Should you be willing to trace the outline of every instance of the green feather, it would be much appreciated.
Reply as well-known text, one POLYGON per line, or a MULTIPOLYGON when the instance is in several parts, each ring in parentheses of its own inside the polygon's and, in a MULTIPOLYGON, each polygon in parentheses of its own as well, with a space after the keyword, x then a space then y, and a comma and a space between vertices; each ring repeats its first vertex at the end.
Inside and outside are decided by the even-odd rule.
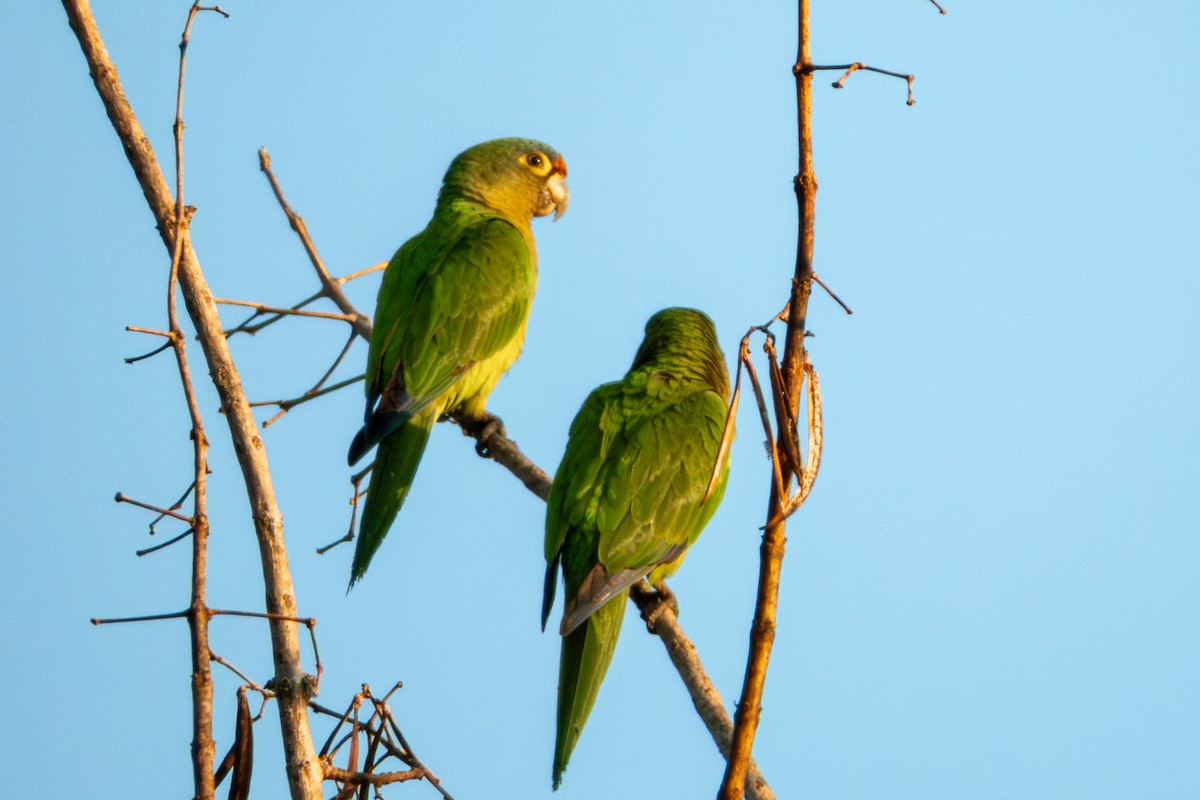
POLYGON ((629 586, 643 576, 655 582, 674 573, 719 504, 728 474, 727 462, 718 466, 718 485, 706 500, 705 495, 720 449, 729 394, 728 375, 712 321, 698 310, 673 308, 656 313, 647 324, 645 338, 625 379, 598 387, 587 399, 572 424, 567 446, 548 497, 545 548, 548 565, 543 600, 543 628, 553 602, 556 571, 561 568, 566 597, 562 627, 563 641, 553 779, 557 787, 597 695, 615 647, 629 586))
POLYGON ((433 216, 426 228, 403 245, 389 263, 380 288, 366 368, 364 425, 352 441, 347 460, 353 465, 377 444, 381 446, 367 495, 350 583, 360 578, 389 529, 410 488, 433 421, 456 411, 472 418, 485 414, 488 395, 519 355, 536 286, 537 258, 530 223, 533 217, 566 208, 565 164, 557 152, 542 143, 525 139, 500 139, 478 145, 457 156, 447 171, 433 216))
POLYGON ((372 557, 382 542, 392 521, 402 505, 410 489, 435 420, 433 414, 425 413, 412 418, 396 432, 382 441, 378 448, 369 489, 359 528, 351 572, 351 585, 363 576, 372 557))
POLYGON ((602 607, 578 628, 563 638, 560 665, 558 708, 558 735, 556 739, 552 780, 553 789, 557 789, 585 722, 595 702, 601 683, 611 661, 623 619, 628 592, 624 592, 602 607))

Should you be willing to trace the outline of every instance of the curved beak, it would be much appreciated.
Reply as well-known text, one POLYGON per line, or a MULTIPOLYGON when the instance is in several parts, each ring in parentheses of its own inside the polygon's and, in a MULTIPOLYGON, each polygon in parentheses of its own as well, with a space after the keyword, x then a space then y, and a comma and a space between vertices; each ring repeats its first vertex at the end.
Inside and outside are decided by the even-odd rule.
POLYGON ((566 211, 569 204, 570 196, 569 188, 566 182, 566 172, 564 164, 561 171, 557 171, 548 178, 546 186, 554 206, 554 220, 557 221, 566 211))

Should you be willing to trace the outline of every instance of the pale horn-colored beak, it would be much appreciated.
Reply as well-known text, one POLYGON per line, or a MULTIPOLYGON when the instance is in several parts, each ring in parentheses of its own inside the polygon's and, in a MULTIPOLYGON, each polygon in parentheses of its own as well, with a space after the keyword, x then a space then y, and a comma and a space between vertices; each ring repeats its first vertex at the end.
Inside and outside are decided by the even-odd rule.
POLYGON ((557 221, 566 211, 568 207, 570 198, 570 191, 564 174, 555 173, 546 181, 546 187, 554 204, 555 211, 553 220, 557 221))

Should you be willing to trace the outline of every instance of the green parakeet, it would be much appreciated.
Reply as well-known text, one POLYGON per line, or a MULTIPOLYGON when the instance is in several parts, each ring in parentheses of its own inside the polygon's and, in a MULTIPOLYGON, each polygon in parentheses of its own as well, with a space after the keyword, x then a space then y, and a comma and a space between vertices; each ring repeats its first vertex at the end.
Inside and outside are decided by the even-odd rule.
POLYGON ((537 259, 531 219, 553 213, 558 219, 570 201, 563 156, 539 141, 509 137, 479 144, 456 156, 446 172, 432 219, 423 231, 407 241, 390 260, 379 291, 365 377, 366 400, 365 423, 350 445, 348 460, 352 466, 375 444, 379 445, 362 516, 351 572, 351 585, 363 575, 407 496, 433 424, 444 415, 456 412, 473 419, 484 419, 487 397, 520 353, 536 285, 537 259))
POLYGON ((542 612, 543 630, 550 614, 560 564, 565 590, 553 784, 557 788, 609 665, 620 630, 630 586, 644 576, 655 583, 674 573, 717 507, 724 492, 729 466, 721 448, 729 395, 728 372, 712 321, 699 310, 670 307, 651 316, 632 366, 621 381, 600 385, 586 400, 572 423, 566 450, 549 493, 544 551, 548 563, 542 612))

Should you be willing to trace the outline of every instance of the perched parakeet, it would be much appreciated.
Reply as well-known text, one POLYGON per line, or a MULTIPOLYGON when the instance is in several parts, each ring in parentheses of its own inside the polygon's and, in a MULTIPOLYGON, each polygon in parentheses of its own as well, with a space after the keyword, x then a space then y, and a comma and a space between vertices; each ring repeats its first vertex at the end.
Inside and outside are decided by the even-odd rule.
POLYGON ((621 381, 604 384, 590 394, 571 425, 567 447, 548 496, 545 547, 547 567, 542 614, 543 630, 551 610, 560 563, 565 591, 553 784, 557 788, 610 663, 624 615, 629 586, 645 576, 654 584, 674 573, 720 502, 729 469, 721 446, 727 415, 729 376, 712 321, 699 310, 670 307, 651 316, 632 366, 621 381))
POLYGON ((390 260, 379 291, 365 377, 366 401, 365 423, 354 438, 347 459, 352 466, 375 444, 379 444, 361 522, 351 572, 351 585, 362 576, 406 498, 435 420, 450 412, 483 420, 487 397, 520 353, 536 285, 537 261, 531 219, 553 213, 556 219, 566 211, 569 199, 566 163, 559 153, 539 141, 507 137, 479 144, 456 156, 446 172, 432 219, 423 231, 407 241, 390 260))

